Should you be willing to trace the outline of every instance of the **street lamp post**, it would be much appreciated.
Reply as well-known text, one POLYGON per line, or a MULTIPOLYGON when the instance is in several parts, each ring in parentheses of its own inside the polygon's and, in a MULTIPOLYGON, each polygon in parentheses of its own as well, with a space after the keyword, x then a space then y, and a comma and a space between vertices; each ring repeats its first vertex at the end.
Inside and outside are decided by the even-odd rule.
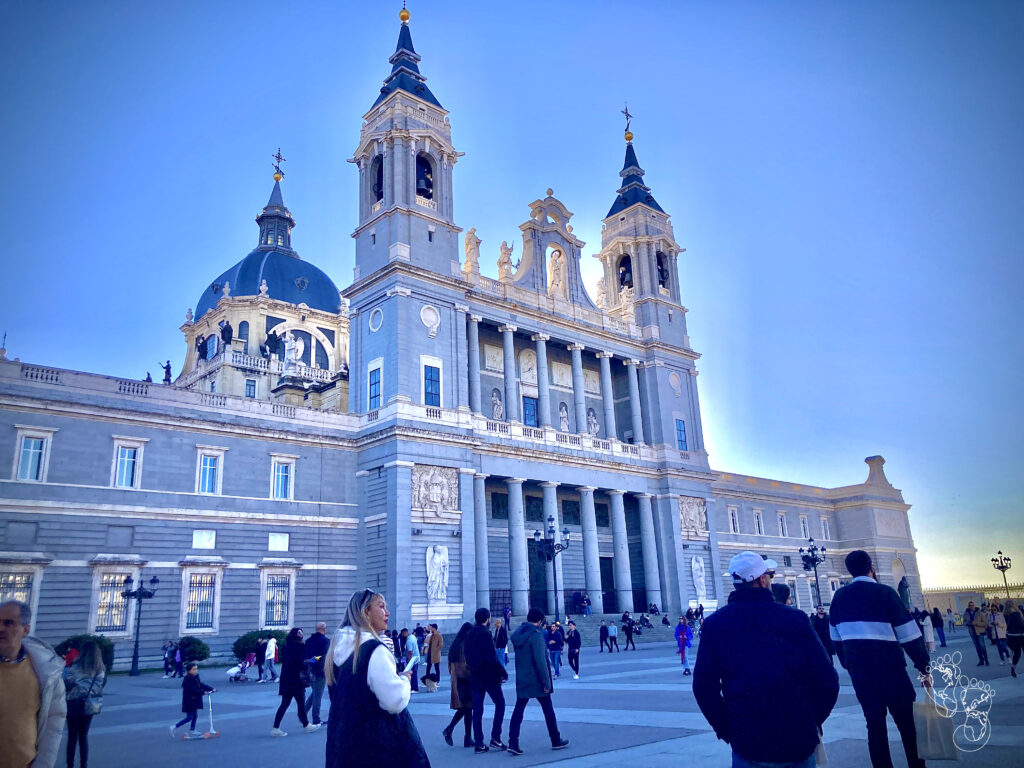
POLYGON ((555 598, 555 619, 556 623, 560 621, 558 602, 559 592, 555 559, 559 554, 569 547, 570 535, 568 528, 564 527, 562 533, 563 541, 556 540, 557 533, 554 526, 555 520, 554 516, 548 516, 546 536, 542 536, 540 530, 534 530, 533 537, 537 545, 538 552, 547 561, 552 563, 553 582, 555 598))
POLYGON ((805 571, 809 571, 813 570, 817 595, 817 604, 823 604, 821 593, 817 567, 825 561, 825 556, 826 548, 816 546, 813 537, 808 539, 808 547, 799 549, 805 571))
POLYGON ((991 559, 993 567, 1001 572, 1004 580, 1004 586, 1006 591, 1007 599, 1010 599, 1010 596, 1006 574, 1006 571, 1011 568, 1011 558, 1008 556, 1004 556, 1001 550, 997 552, 997 557, 991 559))
POLYGON ((138 603, 135 621, 135 637, 131 668, 129 673, 130 677, 140 675, 139 666, 139 652, 141 617, 143 601, 154 597, 159 584, 159 579, 154 575, 149 582, 151 588, 147 589, 143 584, 140 575, 140 584, 138 588, 132 590, 133 582, 131 575, 127 575, 123 581, 124 591, 120 594, 127 600, 135 599, 138 603))

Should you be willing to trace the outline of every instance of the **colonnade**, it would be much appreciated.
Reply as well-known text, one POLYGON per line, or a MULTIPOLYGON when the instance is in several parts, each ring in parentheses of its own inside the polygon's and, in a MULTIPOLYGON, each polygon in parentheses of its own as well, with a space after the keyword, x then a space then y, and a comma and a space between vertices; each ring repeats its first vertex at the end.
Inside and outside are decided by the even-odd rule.
MULTIPOLYGON (((521 399, 519 395, 515 348, 515 335, 519 330, 516 325, 506 324, 497 327, 502 336, 504 379, 504 420, 522 422, 521 399)), ((536 332, 529 337, 535 346, 537 361, 537 396, 538 426, 551 427, 551 416, 548 365, 548 344, 551 336, 536 332)), ((483 318, 478 315, 469 315, 468 333, 469 343, 469 393, 470 409, 475 413, 482 414, 481 369, 479 333, 479 325, 483 318)), ((573 401, 577 431, 587 433, 587 413, 583 367, 583 355, 587 348, 581 343, 569 343, 564 346, 571 355, 573 401)), ((618 439, 616 423, 611 364, 614 354, 603 350, 594 350, 599 361, 602 404, 606 438, 618 439)), ((645 444, 646 439, 643 426, 638 375, 639 360, 624 357, 628 389, 630 419, 634 444, 645 444)))
MULTIPOLYGON (((516 615, 525 615, 529 608, 529 566, 523 485, 527 478, 504 478, 508 491, 508 522, 512 612, 516 615)), ((624 502, 624 490, 605 490, 610 499, 610 518, 612 532, 614 585, 617 609, 621 611, 633 611, 633 591, 624 502)), ((591 486, 576 486, 580 499, 580 508, 585 589, 595 602, 602 593, 597 521, 594 495, 598 488, 591 486)), ((651 493, 634 493, 638 504, 644 574, 648 601, 663 606, 651 493)), ((474 505, 477 605, 488 605, 490 600, 486 497, 485 484, 488 474, 474 473, 474 505)), ((553 516, 556 531, 562 528, 557 500, 558 481, 541 481, 544 521, 553 516)), ((560 558, 556 558, 553 565, 548 565, 549 592, 553 581, 552 567, 557 569, 557 583, 564 586, 560 558)), ((555 597, 561 614, 565 615, 564 597, 561 589, 555 597)))

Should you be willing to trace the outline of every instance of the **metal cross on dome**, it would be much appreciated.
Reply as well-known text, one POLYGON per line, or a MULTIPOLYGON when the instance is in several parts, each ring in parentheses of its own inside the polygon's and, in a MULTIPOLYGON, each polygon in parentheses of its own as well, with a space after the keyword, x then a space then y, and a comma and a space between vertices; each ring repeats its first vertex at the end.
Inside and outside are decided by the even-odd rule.
POLYGON ((629 112, 628 108, 628 104, 626 104, 624 109, 620 112, 625 116, 626 120, 626 131, 630 131, 630 124, 631 120, 634 116, 629 112))
POLYGON ((280 146, 276 154, 272 155, 272 159, 276 162, 272 163, 276 173, 278 173, 284 176, 284 174, 280 167, 281 163, 286 161, 286 158, 282 155, 280 146))

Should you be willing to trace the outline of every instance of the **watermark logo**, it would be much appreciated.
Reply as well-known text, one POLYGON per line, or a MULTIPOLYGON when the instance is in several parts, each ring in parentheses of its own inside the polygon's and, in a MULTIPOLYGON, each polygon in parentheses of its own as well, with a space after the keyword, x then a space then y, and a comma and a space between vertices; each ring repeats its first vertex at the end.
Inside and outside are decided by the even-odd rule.
POLYGON ((962 653, 954 652, 932 660, 930 668, 933 684, 928 693, 939 708, 939 713, 953 720, 954 730, 953 739, 958 749, 964 752, 977 752, 986 745, 991 735, 991 726, 989 714, 995 692, 989 684, 975 678, 969 678, 961 672, 962 653))

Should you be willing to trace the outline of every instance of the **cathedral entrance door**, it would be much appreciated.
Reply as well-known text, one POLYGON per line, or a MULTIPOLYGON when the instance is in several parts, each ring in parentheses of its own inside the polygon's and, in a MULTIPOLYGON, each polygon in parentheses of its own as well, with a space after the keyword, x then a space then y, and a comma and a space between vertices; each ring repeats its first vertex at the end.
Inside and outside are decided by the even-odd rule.
POLYGON ((614 580, 613 557, 600 557, 600 566, 602 597, 602 613, 617 613, 617 601, 614 586, 614 580))
POLYGON ((547 613, 548 607, 547 560, 540 555, 537 544, 531 537, 528 542, 529 588, 529 607, 539 607, 547 613))

